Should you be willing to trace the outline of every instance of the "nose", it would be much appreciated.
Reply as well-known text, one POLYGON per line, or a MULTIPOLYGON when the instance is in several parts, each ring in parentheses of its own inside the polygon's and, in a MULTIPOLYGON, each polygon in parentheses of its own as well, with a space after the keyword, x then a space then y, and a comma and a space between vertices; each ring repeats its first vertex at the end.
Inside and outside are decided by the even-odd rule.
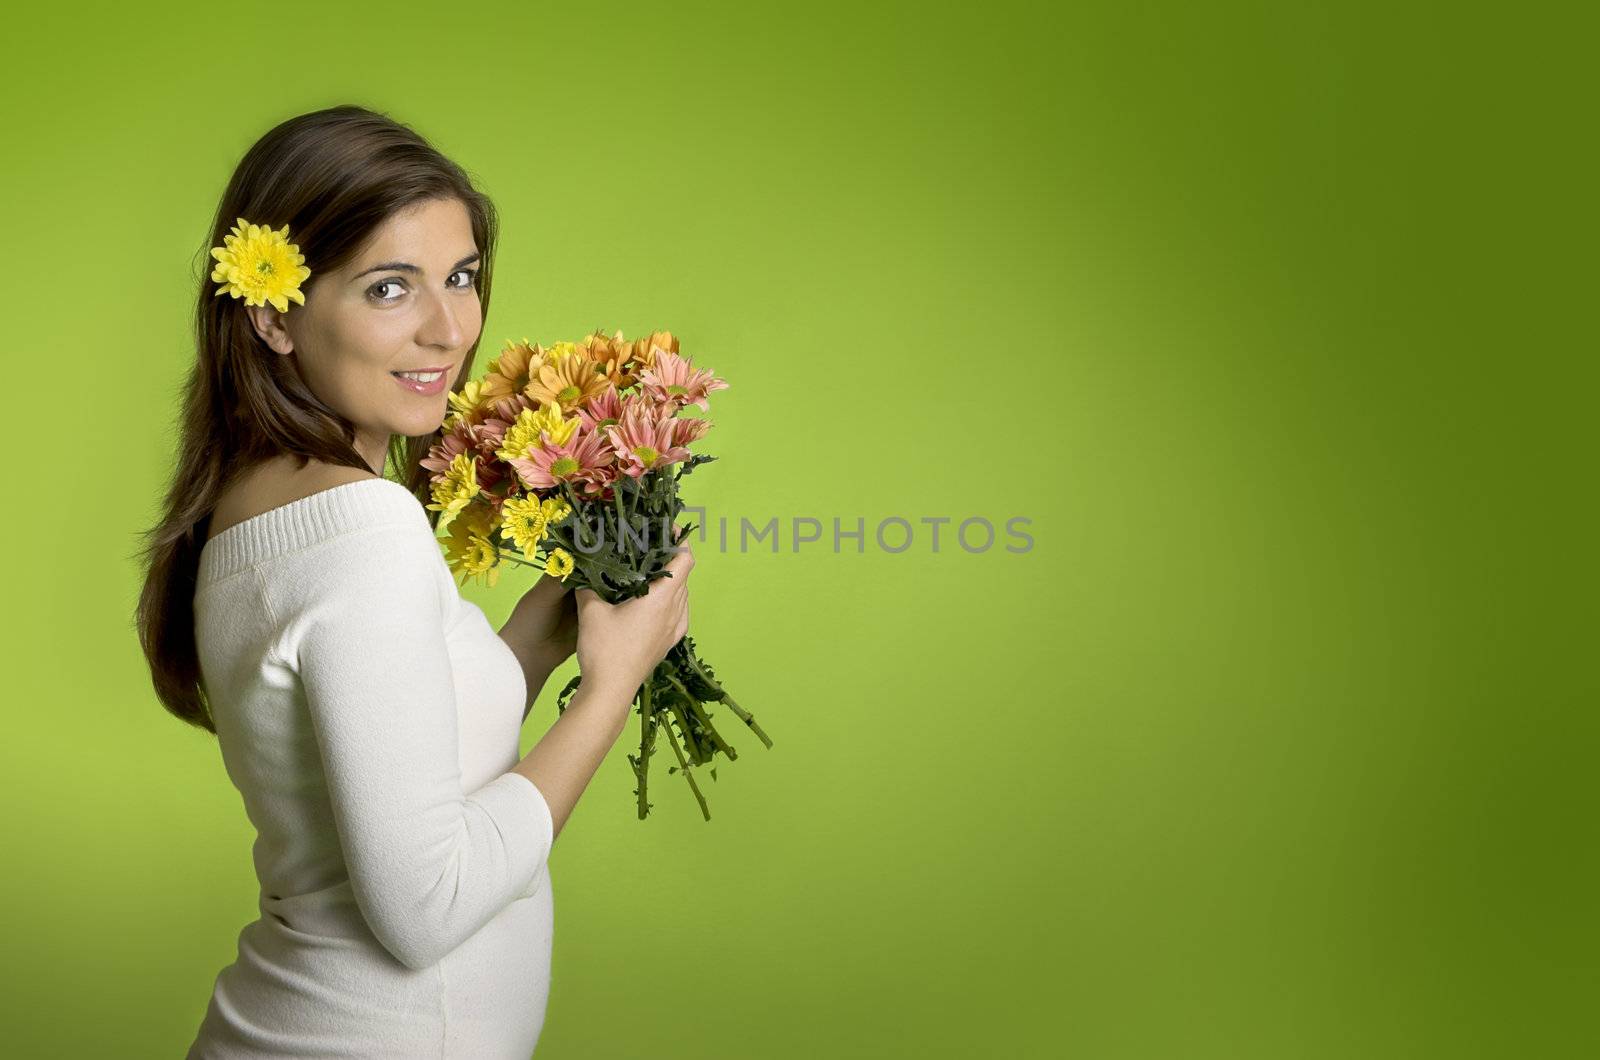
POLYGON ((426 301, 417 336, 418 344, 446 350, 457 349, 467 344, 468 322, 462 317, 476 307, 476 302, 470 307, 465 304, 468 300, 435 293, 426 301))

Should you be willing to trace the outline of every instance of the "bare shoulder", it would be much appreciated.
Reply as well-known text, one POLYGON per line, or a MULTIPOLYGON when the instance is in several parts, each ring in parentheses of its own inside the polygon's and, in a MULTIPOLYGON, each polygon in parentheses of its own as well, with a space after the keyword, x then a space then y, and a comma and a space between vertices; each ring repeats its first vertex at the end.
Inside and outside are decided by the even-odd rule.
POLYGON ((381 478, 369 470, 310 461, 301 467, 296 458, 279 457, 254 466, 225 487, 212 513, 207 535, 208 540, 232 526, 277 508, 333 487, 363 480, 381 478))

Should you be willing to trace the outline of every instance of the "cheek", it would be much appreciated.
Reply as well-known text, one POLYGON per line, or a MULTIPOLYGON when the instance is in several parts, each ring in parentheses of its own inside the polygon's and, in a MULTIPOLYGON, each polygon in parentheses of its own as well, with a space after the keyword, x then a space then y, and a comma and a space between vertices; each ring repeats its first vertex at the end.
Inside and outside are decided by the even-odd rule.
POLYGON ((375 369, 386 371, 406 344, 412 329, 403 312, 353 311, 340 321, 335 339, 341 371, 366 377, 375 369))
POLYGON ((460 327, 466 337, 465 345, 470 346, 477 341, 481 333, 483 325, 483 315, 479 298, 474 295, 463 299, 467 304, 458 317, 460 327))

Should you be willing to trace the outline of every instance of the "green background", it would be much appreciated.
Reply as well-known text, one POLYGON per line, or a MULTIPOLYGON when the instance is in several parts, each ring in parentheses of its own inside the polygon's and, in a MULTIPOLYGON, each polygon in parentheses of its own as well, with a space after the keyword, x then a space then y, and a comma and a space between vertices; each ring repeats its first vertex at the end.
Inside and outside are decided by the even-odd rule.
MULTIPOLYGON (((248 823, 211 739, 160 710, 130 623, 141 574, 132 556, 165 482, 211 212, 238 157, 267 127, 304 110, 357 101, 409 122, 472 172, 503 210, 503 239, 480 367, 504 339, 669 328, 728 381, 690 498, 727 517, 867 520, 865 550, 698 551, 692 631, 727 684, 775 739, 771 752, 746 733, 710 788, 711 824, 658 754, 652 818, 634 819, 628 732, 594 779, 552 858, 557 940, 542 1058, 1579 1056, 1596 1054, 1595 690, 1591 564, 1593 230, 1593 101, 1577 27, 1560 8, 1402 4, 986 4, 166 5, 150 10, 47 5, 10 24, 4 49, 7 362, 16 396, 5 625, 3 1021, 16 1056, 180 1056, 256 902, 248 823), (881 550, 870 530, 887 517, 1031 518, 1032 551, 881 550)), ((465 590, 498 620, 529 579, 510 575, 497 591, 465 590)), ((537 704, 523 747, 549 726, 567 667, 537 704)))

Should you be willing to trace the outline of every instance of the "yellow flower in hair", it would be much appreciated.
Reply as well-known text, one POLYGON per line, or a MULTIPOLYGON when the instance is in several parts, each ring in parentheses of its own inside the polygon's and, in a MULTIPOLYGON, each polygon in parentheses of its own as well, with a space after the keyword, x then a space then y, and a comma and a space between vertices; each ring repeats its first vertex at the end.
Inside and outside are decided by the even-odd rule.
POLYGON ((306 300, 298 287, 310 274, 296 245, 288 242, 288 225, 276 230, 238 218, 222 247, 212 248, 211 253, 217 261, 209 279, 222 283, 215 295, 230 294, 236 298, 244 298, 246 305, 260 306, 269 302, 281 312, 286 312, 290 299, 303 306, 306 300))

